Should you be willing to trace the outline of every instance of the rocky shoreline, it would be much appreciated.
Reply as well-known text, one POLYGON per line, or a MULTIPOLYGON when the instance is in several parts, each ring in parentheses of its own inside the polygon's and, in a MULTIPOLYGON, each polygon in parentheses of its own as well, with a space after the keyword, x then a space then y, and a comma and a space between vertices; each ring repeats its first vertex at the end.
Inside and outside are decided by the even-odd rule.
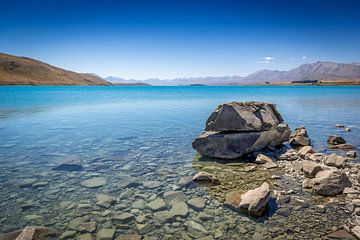
MULTIPOLYGON (((347 144, 345 149, 349 149, 349 144, 336 137, 329 139, 332 145, 340 147, 334 156, 317 153, 310 145, 312 141, 305 127, 300 127, 291 134, 287 126, 277 114, 275 108, 268 108, 261 103, 259 108, 274 112, 269 115, 262 111, 256 116, 276 116, 262 118, 258 125, 248 125, 246 131, 241 131, 242 125, 235 125, 237 134, 243 139, 249 134, 261 140, 252 141, 251 150, 246 150, 240 159, 215 159, 197 154, 193 159, 193 151, 188 151, 187 155, 179 155, 187 149, 177 144, 169 145, 165 151, 150 152, 154 149, 160 149, 161 143, 148 139, 138 140, 133 138, 124 141, 124 148, 135 149, 126 153, 119 150, 116 154, 111 146, 97 146, 103 155, 95 156, 89 152, 81 157, 69 155, 49 164, 36 162, 32 165, 33 173, 20 164, 1 174, 2 195, 0 205, 4 211, 0 219, 1 231, 6 234, 0 236, 1 240, 15 239, 21 232, 20 227, 35 240, 40 234, 42 239, 55 239, 98 240, 113 239, 240 239, 322 239, 355 239, 357 230, 359 209, 358 196, 358 164, 353 160, 356 154, 355 150, 346 150, 340 155, 342 144, 347 144), (312 184, 320 182, 315 188, 328 190, 318 174, 330 170, 336 173, 325 176, 333 180, 339 179, 346 184, 334 184, 344 193, 328 197, 317 194, 312 184), (292 145, 273 144, 279 140, 272 141, 271 136, 278 136, 279 132, 285 133, 292 145), (353 186, 347 187, 347 181, 342 181, 345 175, 353 186), (19 174, 20 178, 13 178, 12 172, 19 174), (273 128, 272 124, 281 125, 273 128), (184 164, 184 159, 191 161, 184 164), (240 198, 246 193, 246 198, 240 198)), ((235 132, 223 130, 219 129, 224 137, 235 132)), ((230 154, 241 154, 231 149, 230 154)), ((251 109, 258 108, 253 103, 251 109)))

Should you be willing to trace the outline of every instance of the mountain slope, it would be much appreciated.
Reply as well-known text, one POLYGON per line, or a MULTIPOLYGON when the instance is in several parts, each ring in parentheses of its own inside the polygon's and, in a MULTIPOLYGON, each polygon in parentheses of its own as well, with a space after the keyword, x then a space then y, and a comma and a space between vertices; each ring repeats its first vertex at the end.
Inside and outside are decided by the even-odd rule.
POLYGON ((360 63, 355 63, 349 64, 330 62, 320 62, 306 64, 304 64, 298 67, 288 71, 264 70, 256 72, 244 78, 242 82, 248 84, 254 83, 275 82, 287 82, 307 80, 339 80, 337 79, 347 80, 360 79, 360 63))
POLYGON ((0 53, 0 85, 110 85, 112 84, 99 77, 92 74, 80 73, 69 71, 59 68, 50 65, 30 58, 14 56, 0 53))
POLYGON ((288 71, 268 70, 261 70, 249 75, 245 77, 237 76, 209 77, 165 79, 164 80, 158 79, 135 80, 131 79, 130 80, 114 77, 107 77, 106 80, 116 83, 132 83, 139 82, 154 85, 164 85, 168 86, 201 84, 206 85, 243 85, 256 84, 268 82, 287 82, 307 80, 349 80, 360 79, 360 63, 355 63, 349 64, 329 62, 315 62, 317 63, 304 64, 298 67, 288 71))

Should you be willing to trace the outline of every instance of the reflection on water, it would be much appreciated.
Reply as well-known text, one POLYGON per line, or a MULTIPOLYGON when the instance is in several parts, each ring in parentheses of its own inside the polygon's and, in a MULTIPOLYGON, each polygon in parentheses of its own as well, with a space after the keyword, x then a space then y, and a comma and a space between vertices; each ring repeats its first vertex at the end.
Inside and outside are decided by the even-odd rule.
MULTIPOLYGON (((293 128, 305 124, 317 151, 326 151, 326 139, 328 134, 339 134, 356 147, 360 146, 359 134, 360 88, 356 87, 160 87, 5 87, 0 89, 0 232, 7 232, 30 224, 51 227, 68 234, 70 239, 89 233, 94 237, 103 229, 115 229, 115 236, 137 234, 158 238, 183 239, 206 237, 210 239, 238 239, 240 235, 245 239, 257 236, 281 239, 295 237, 312 238, 324 236, 333 228, 339 227, 340 221, 346 218, 345 212, 340 211, 341 205, 329 206, 326 212, 318 212, 315 207, 298 209, 290 204, 290 214, 285 217, 276 213, 260 221, 232 211, 223 206, 224 192, 236 189, 248 189, 273 172, 247 172, 247 165, 226 166, 213 162, 194 162, 195 153, 191 147, 192 140, 202 131, 207 117, 218 104, 230 101, 266 101, 276 103, 285 120, 293 128), (217 173, 225 184, 215 187, 183 184, 185 178, 202 169, 217 173), (59 162, 69 157, 77 157, 83 167, 82 171, 73 172, 52 170, 59 162), (352 129, 349 133, 333 127, 339 121, 352 129), (171 211, 173 205, 180 202, 187 203, 179 206, 177 214, 171 211), (100 186, 92 188, 84 186, 83 182, 90 179, 91 183, 100 186)), ((291 186, 295 194, 304 195, 300 187, 290 179, 283 178, 281 183, 291 186)), ((313 199, 314 205, 319 204, 325 199, 313 199)), ((272 181, 272 189, 277 188, 272 181)))

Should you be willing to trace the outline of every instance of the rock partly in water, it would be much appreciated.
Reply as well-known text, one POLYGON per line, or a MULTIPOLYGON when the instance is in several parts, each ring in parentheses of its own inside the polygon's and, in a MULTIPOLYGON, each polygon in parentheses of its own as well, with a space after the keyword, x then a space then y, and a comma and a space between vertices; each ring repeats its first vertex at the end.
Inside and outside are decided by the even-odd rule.
POLYGON ((345 158, 341 156, 334 154, 330 154, 332 155, 327 156, 324 161, 325 165, 330 166, 336 167, 339 168, 343 167, 345 162, 345 158))
POLYGON ((330 169, 332 170, 327 170, 318 172, 315 177, 312 181, 313 189, 315 193, 324 196, 334 196, 342 193, 345 188, 351 186, 351 183, 348 177, 344 173, 339 170, 335 169, 330 169))
POLYGON ((218 178, 214 175, 204 171, 202 171, 200 172, 195 175, 194 176, 192 180, 195 181, 205 181, 214 183, 218 183, 220 182, 218 178))
POLYGON ((270 197, 270 191, 269 186, 265 181, 260 187, 247 191, 245 194, 241 195, 241 200, 239 206, 240 209, 254 216, 260 216, 263 214, 266 207, 269 201, 270 197))
POLYGON ((78 159, 78 158, 74 156, 70 156, 65 159, 62 159, 60 164, 57 166, 53 168, 53 170, 62 171, 80 171, 84 168, 83 167, 81 163, 78 159))
POLYGON ((201 154, 205 156, 224 159, 234 159, 239 158, 244 155, 261 149, 265 147, 274 147, 279 145, 288 140, 290 135, 290 130, 276 110, 274 105, 269 103, 245 102, 234 102, 226 104, 220 105, 211 115, 207 121, 206 125, 205 132, 196 139, 193 143, 193 148, 201 154))
POLYGON ((295 130, 291 135, 289 141, 290 145, 297 147, 300 146, 307 146, 311 145, 311 142, 308 135, 306 128, 303 126, 300 127, 295 129, 295 130))
POLYGON ((346 154, 347 157, 351 158, 355 158, 356 156, 356 152, 354 151, 348 151, 346 154))
POLYGON ((354 149, 354 146, 350 144, 340 144, 336 145, 329 145, 328 148, 331 149, 335 149, 346 150, 350 150, 354 149))
POLYGON ((345 139, 340 136, 339 136, 332 135, 328 137, 327 142, 329 144, 333 145, 344 144, 346 143, 345 139))

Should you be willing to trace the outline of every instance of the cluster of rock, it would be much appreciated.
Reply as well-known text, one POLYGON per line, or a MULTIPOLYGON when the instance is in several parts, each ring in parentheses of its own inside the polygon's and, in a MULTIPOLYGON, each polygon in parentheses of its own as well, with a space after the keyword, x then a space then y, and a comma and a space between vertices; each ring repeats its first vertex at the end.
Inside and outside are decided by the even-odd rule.
POLYGON ((289 140, 290 133, 290 129, 277 111, 274 104, 258 102, 232 102, 221 105, 211 114, 206 123, 205 131, 194 141, 192 145, 195 150, 204 156, 225 159, 234 159, 239 158, 249 153, 268 147, 275 147, 289 140))

